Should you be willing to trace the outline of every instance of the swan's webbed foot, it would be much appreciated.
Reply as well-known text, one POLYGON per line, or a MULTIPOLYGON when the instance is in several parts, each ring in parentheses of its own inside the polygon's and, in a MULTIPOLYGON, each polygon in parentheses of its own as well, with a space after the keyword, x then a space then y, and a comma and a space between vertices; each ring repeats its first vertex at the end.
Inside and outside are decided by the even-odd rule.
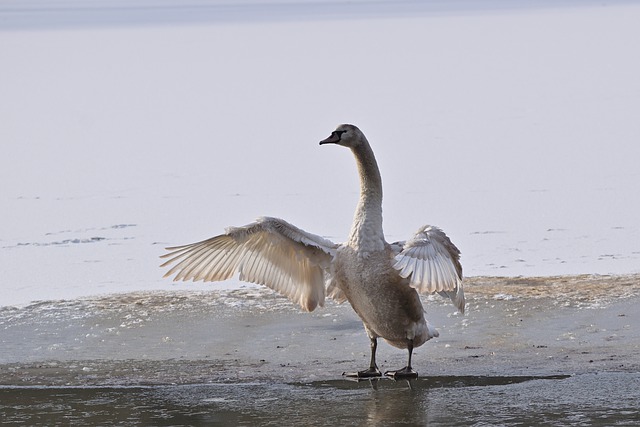
POLYGON ((390 377, 393 379, 413 379, 418 377, 418 373, 408 366, 401 369, 393 371, 386 371, 384 375, 390 377))
POLYGON ((380 377, 383 375, 382 374, 377 367, 371 367, 365 370, 363 370, 355 372, 343 372, 343 374, 342 375, 347 377, 354 378, 373 378, 380 377))
POLYGON ((412 364, 413 340, 409 340, 407 344, 408 354, 408 361, 407 365, 403 368, 398 370, 392 371, 386 371, 384 375, 390 377, 395 380, 400 379, 414 379, 418 377, 418 373, 412 369, 412 364))
POLYGON ((355 372, 343 372, 343 376, 354 378, 375 378, 383 376, 378 368, 376 362, 377 338, 370 338, 370 342, 371 354, 370 365, 368 369, 363 370, 355 372))

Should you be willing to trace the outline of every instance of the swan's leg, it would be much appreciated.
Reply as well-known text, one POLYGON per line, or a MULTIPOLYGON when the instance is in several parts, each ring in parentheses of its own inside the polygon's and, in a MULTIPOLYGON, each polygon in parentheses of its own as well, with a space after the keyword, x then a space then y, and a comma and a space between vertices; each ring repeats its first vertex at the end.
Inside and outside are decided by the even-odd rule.
POLYGON ((377 338, 370 338, 371 357, 370 361, 370 365, 368 369, 359 371, 357 372, 343 373, 343 376, 360 378, 364 378, 379 377, 382 375, 377 366, 376 361, 377 338))
POLYGON ((389 376, 395 379, 418 378, 418 373, 412 369, 412 364, 411 362, 412 358, 413 344, 413 340, 408 340, 408 361, 407 366, 399 370, 391 371, 386 371, 384 375, 389 376))

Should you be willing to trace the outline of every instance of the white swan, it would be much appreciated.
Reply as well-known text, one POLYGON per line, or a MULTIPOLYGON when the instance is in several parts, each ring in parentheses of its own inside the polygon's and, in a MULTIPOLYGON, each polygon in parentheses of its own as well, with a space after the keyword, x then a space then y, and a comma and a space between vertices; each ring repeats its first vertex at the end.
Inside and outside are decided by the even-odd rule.
POLYGON ((228 228, 224 234, 197 243, 170 248, 163 258, 170 258, 161 267, 176 263, 164 276, 176 275, 174 280, 190 280, 219 281, 228 279, 238 273, 241 280, 264 285, 282 294, 308 311, 312 311, 328 297, 340 302, 347 300, 362 320, 371 344, 370 368, 345 375, 357 377, 376 377, 381 375, 376 363, 377 338, 382 338, 395 347, 408 349, 409 356, 406 368, 384 373, 395 378, 412 378, 417 376, 411 365, 412 350, 439 334, 426 320, 418 293, 438 293, 450 297, 460 312, 464 312, 465 303, 459 251, 441 229, 423 225, 409 241, 388 244, 385 240, 382 227, 382 182, 373 152, 365 136, 355 125, 342 124, 319 144, 337 144, 351 149, 356 159, 360 178, 361 192, 348 241, 340 245, 306 232, 278 218, 263 217, 244 227, 228 228))

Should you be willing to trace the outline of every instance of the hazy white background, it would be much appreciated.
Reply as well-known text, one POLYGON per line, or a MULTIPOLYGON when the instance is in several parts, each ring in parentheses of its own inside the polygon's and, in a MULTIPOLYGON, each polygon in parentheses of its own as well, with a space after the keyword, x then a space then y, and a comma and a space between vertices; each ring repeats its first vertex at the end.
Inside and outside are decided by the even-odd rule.
POLYGON ((211 289, 212 284, 176 284, 162 278, 158 257, 166 246, 201 240, 222 232, 225 226, 246 224, 260 215, 279 216, 306 230, 341 242, 348 232, 359 189, 352 155, 341 147, 317 145, 341 122, 357 124, 369 138, 381 167, 385 192, 385 228, 389 241, 407 239, 420 225, 428 223, 442 227, 462 251, 465 276, 640 273, 640 54, 640 7, 630 2, 519 2, 516 9, 498 1, 436 3, 335 2, 325 8, 309 2, 252 3, 196 2, 187 7, 178 2, 58 2, 47 8, 41 2, 5 2, 0 7, 0 210, 0 306, 102 293, 157 289, 211 289))

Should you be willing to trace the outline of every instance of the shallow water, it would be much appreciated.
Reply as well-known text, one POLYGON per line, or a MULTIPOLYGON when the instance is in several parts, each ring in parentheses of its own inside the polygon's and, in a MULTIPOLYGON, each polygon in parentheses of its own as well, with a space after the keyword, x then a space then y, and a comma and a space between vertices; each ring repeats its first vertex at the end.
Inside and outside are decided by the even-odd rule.
POLYGON ((432 377, 409 381, 376 380, 356 382, 339 379, 306 383, 286 383, 266 381, 210 384, 118 387, 0 387, 0 409, 5 423, 36 425, 84 424, 89 425, 218 425, 382 425, 399 424, 422 425, 631 425, 640 421, 640 373, 605 373, 572 376, 466 377, 432 377))

